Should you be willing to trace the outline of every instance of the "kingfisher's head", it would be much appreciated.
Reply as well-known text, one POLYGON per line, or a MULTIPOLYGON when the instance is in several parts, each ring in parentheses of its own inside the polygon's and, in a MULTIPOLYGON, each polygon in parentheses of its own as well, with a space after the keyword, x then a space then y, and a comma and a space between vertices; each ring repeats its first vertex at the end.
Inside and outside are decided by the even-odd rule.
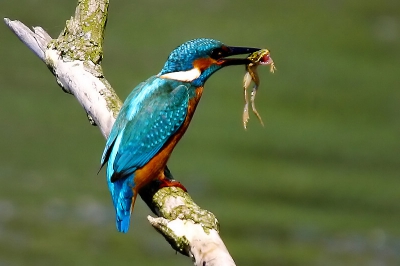
POLYGON ((212 39, 201 38, 192 40, 191 40, 182 44, 172 51, 159 75, 162 78, 177 80, 191 83, 196 86, 203 86, 206 80, 214 73, 218 70, 226 66, 233 65, 244 65, 251 62, 246 58, 227 58, 231 56, 243 54, 249 54, 259 50, 258 48, 236 47, 227 46, 219 41, 212 39))

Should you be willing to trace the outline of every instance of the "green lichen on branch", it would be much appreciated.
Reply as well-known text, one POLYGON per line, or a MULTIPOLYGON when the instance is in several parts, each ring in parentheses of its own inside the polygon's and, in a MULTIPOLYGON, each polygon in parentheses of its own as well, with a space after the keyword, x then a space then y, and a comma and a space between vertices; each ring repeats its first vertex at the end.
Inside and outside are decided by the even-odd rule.
POLYGON ((109 0, 80 0, 76 9, 75 16, 66 22, 66 26, 58 38, 49 43, 49 48, 58 50, 61 54, 60 55, 66 60, 71 60, 91 61, 95 64, 100 64, 103 56, 103 45, 105 26, 106 26, 109 0))
POLYGON ((100 79, 105 86, 106 86, 107 90, 102 90, 100 91, 100 95, 102 95, 106 101, 108 110, 110 110, 115 118, 116 118, 122 106, 122 102, 121 101, 115 92, 112 88, 108 81, 104 78, 100 78, 100 79))
POLYGON ((214 214, 206 210, 202 209, 196 204, 194 202, 188 193, 184 192, 182 189, 175 187, 167 187, 159 190, 153 197, 153 203, 156 204, 162 216, 171 221, 176 219, 187 220, 191 220, 195 223, 201 225, 203 229, 206 233, 213 229, 219 232, 219 224, 214 214), (169 206, 175 201, 183 204, 178 204, 171 209, 169 206))

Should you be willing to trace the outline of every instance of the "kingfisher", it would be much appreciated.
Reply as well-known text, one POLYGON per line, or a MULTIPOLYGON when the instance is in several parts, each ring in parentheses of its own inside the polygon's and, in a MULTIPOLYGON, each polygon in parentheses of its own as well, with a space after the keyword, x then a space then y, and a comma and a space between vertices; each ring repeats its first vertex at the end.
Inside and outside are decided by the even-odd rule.
POLYGON ((166 178, 166 173, 170 173, 166 165, 174 148, 187 130, 203 92, 204 84, 211 75, 223 67, 233 65, 245 65, 251 62, 246 58, 233 58, 229 56, 254 53, 260 48, 236 47, 228 46, 217 40, 204 38, 189 40, 172 51, 162 69, 157 75, 152 76, 134 88, 123 104, 109 135, 101 159, 101 168, 107 163, 106 172, 107 181, 116 213, 116 226, 119 232, 126 233, 129 228, 131 215, 139 190, 153 180, 159 180, 162 186, 179 186, 185 190, 180 183, 166 178))

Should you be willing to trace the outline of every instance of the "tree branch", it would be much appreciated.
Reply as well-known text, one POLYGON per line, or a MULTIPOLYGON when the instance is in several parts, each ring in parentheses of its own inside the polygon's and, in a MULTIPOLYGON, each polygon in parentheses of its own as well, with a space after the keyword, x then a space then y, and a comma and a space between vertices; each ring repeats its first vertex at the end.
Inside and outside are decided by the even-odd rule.
MULTIPOLYGON (((103 74, 101 63, 103 52, 102 48, 109 4, 109 0, 80 0, 76 9, 75 16, 68 20, 65 28, 57 39, 53 39, 40 27, 33 27, 33 31, 19 21, 6 18, 4 20, 7 25, 18 37, 25 44, 45 63, 55 76, 57 82, 65 92, 74 95, 86 112, 90 123, 98 126, 103 136, 107 138, 117 115, 121 107, 122 103, 103 74)), ((179 188, 171 187, 160 189, 158 182, 154 181, 140 191, 140 195, 149 207, 158 217, 154 218, 149 216, 148 220, 155 229, 164 236, 174 249, 187 256, 192 257, 195 266, 208 266, 235 265, 235 264, 219 235, 219 227, 217 219, 211 212, 201 209, 191 198, 188 194, 179 188)), ((166 171, 167 178, 173 179, 170 172, 166 171)))

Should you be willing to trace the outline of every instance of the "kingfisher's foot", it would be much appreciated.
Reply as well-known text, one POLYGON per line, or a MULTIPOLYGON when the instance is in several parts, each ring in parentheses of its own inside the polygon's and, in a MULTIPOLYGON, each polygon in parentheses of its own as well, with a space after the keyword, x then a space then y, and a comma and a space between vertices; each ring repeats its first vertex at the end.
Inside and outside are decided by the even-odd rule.
POLYGON ((187 189, 178 181, 174 180, 170 180, 166 178, 165 178, 161 180, 160 181, 160 188, 167 187, 178 187, 182 189, 183 191, 187 192, 187 189))

